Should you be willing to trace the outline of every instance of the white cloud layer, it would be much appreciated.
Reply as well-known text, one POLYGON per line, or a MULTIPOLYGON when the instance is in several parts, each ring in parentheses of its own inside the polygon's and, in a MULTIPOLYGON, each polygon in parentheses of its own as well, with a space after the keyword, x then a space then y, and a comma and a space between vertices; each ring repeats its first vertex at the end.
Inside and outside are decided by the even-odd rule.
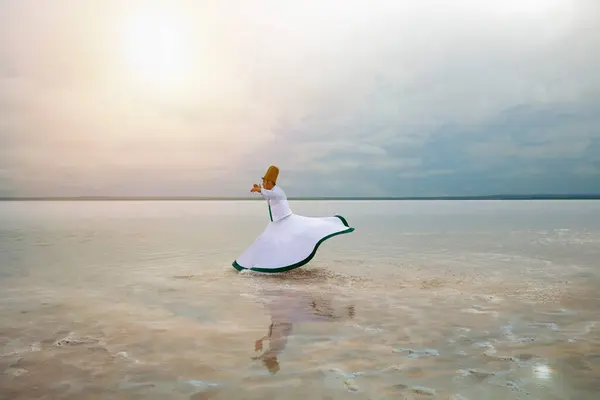
POLYGON ((147 1, 5 0, 0 3, 0 172, 0 194, 152 194, 243 195, 270 163, 282 167, 282 184, 296 195, 410 195, 537 191, 553 192, 576 191, 600 192, 600 52, 600 3, 592 0, 436 1, 360 0, 280 1, 147 1), (164 45, 152 24, 162 25, 173 40, 164 45))

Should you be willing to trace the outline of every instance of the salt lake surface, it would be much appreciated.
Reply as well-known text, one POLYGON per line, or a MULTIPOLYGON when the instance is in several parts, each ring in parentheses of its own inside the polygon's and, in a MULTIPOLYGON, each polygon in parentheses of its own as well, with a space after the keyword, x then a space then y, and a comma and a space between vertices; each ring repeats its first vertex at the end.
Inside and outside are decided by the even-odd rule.
POLYGON ((159 201, 0 202, 0 399, 422 399, 598 399, 600 389, 600 201, 292 201, 295 213, 310 216, 343 215, 357 231, 325 241, 313 262, 297 270, 278 275, 236 272, 230 264, 268 224, 268 212, 263 201, 159 201))

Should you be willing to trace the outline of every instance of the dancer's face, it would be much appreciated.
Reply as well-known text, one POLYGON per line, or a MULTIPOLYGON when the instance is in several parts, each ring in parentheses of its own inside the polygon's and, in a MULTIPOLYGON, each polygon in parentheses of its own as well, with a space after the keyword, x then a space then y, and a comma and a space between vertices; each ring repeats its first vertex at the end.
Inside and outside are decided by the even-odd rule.
POLYGON ((262 182, 262 186, 267 190, 272 190, 275 185, 274 186, 273 182, 266 180, 263 179, 262 182))

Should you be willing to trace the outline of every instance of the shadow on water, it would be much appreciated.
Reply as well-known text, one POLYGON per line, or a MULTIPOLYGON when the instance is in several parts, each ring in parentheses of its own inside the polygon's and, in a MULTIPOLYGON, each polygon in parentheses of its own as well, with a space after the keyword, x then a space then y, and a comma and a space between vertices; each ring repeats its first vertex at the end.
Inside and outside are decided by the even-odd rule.
POLYGON ((251 358, 255 360, 260 360, 271 374, 276 374, 280 369, 278 357, 286 348, 289 336, 293 334, 293 327, 297 324, 316 322, 328 322, 355 318, 355 305, 349 305, 341 310, 336 310, 333 306, 332 298, 326 295, 318 294, 303 290, 280 290, 263 290, 263 300, 270 316, 271 321, 266 335, 255 341, 255 352, 263 351, 263 341, 268 340, 268 348, 261 354, 251 358))
MULTIPOLYGON (((231 277, 259 277, 266 280, 273 281, 294 281, 311 283, 309 282, 320 282, 324 280, 341 279, 348 278, 348 276, 330 271, 330 268, 318 266, 307 266, 288 271, 275 273, 265 273, 249 270, 245 270, 240 272, 234 269, 229 269, 225 271, 225 275, 231 277)), ((208 278, 203 275, 175 275, 170 278, 180 280, 193 280, 200 279, 205 280, 208 278)))
POLYGON ((242 276, 260 276, 261 278, 278 281, 279 280, 312 281, 311 280, 335 277, 337 274, 333 273, 325 267, 314 266, 312 267, 303 267, 288 271, 276 273, 263 273, 249 270, 238 272, 233 270, 232 273, 242 276))
POLYGON ((258 277, 262 280, 277 283, 290 283, 315 284, 330 283, 342 284, 350 282, 365 282, 369 280, 367 277, 355 276, 337 273, 326 267, 317 266, 303 267, 288 271, 279 273, 264 273, 253 271, 241 271, 243 272, 232 271, 240 277, 249 277, 253 278, 258 277))

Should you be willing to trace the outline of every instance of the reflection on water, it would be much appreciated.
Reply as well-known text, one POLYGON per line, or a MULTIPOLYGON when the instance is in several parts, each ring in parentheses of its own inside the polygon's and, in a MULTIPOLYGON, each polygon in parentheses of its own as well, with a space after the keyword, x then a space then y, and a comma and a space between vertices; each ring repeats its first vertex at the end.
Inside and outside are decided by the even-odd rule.
POLYGON ((358 234, 325 243, 310 266, 280 274, 238 273, 229 266, 235 254, 264 228, 264 210, 259 203, 81 203, 0 203, 0 399, 314 399, 544 399, 596 399, 600 389, 600 338, 598 261, 600 257, 600 203, 525 202, 424 203, 303 202, 296 207, 306 215, 350 214, 358 234))
POLYGON ((542 364, 538 364, 534 366, 534 372, 535 376, 539 379, 551 379, 552 370, 548 365, 542 364))
MULTIPOLYGON (((300 290, 273 290, 262 292, 262 298, 266 301, 271 320, 267 334, 255 341, 255 351, 263 351, 263 341, 268 340, 269 344, 268 349, 258 356, 252 357, 253 360, 261 360, 270 373, 275 374, 281 369, 277 356, 283 352, 287 344, 287 339, 293 332, 293 326, 297 324, 321 321, 331 321, 346 317, 353 318, 355 314, 354 306, 350 305, 345 309, 347 315, 338 315, 332 306, 332 300, 300 290)), ((302 273, 298 277, 307 275, 302 273)))

